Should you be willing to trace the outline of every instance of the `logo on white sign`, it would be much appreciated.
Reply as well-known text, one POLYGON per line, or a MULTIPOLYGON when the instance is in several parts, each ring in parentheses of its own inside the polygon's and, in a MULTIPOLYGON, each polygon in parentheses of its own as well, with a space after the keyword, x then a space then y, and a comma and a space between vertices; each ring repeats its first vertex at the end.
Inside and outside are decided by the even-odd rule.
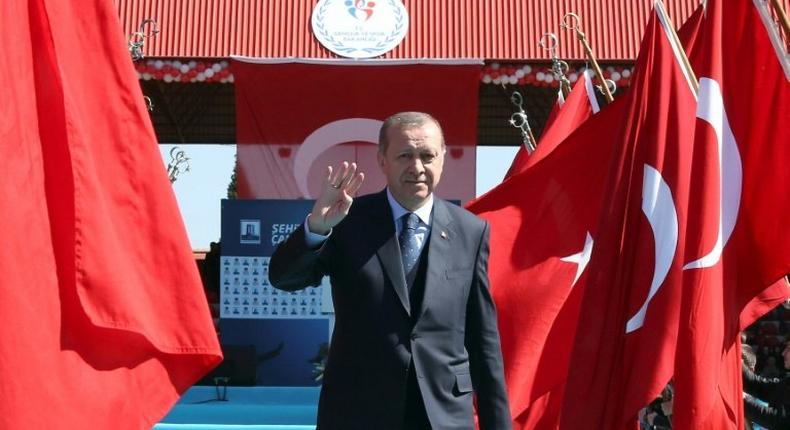
POLYGON ((382 55, 396 47, 403 39, 408 31, 409 19, 406 9, 399 0, 319 0, 313 12, 311 22, 314 35, 323 46, 340 56, 351 58, 370 58, 382 55))

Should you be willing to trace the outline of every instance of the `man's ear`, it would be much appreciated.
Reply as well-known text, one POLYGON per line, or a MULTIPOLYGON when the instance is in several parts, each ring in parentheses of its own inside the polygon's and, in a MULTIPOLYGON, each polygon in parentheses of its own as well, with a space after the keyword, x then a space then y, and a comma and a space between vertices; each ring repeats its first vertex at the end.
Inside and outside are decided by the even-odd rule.
POLYGON ((377 151, 377 159, 379 166, 379 167, 383 167, 384 165, 385 158, 381 151, 379 151, 381 150, 377 151))

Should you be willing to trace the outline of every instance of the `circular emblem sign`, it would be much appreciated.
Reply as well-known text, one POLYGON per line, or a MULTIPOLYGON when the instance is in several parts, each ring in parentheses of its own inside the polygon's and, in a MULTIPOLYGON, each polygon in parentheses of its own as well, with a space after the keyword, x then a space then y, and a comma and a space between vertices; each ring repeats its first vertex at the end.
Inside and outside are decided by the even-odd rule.
POLYGON ((403 39, 407 33, 409 22, 408 13, 400 0, 319 0, 312 14, 312 32, 323 46, 341 56, 351 58, 369 58, 379 56, 395 48, 403 39))

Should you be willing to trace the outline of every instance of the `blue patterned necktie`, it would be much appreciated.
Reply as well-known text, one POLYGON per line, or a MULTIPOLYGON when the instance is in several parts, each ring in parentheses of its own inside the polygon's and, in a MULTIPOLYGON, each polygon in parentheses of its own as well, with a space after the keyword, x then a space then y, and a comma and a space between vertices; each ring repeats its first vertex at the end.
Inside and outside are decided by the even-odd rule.
POLYGON ((402 227, 399 239, 400 248, 404 271, 407 276, 414 267, 419 257, 419 248, 416 237, 416 230, 419 224, 419 217, 414 213, 409 213, 401 217, 402 223, 402 227))

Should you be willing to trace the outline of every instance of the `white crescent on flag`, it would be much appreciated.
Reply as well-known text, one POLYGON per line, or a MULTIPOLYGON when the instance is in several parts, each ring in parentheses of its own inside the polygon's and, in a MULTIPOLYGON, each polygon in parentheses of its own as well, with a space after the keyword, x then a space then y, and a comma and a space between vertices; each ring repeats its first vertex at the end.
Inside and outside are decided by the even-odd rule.
POLYGON ((630 333, 642 327, 649 303, 658 291, 667 276, 677 248, 678 236, 678 217, 671 190, 660 173, 654 168, 645 164, 643 180, 643 188, 642 209, 647 218, 654 236, 655 254, 655 266, 649 292, 642 306, 628 321, 626 327, 626 333, 630 333))
POLYGON ((719 157, 720 199, 718 236, 712 250, 706 255, 685 265, 683 270, 711 267, 720 260, 723 249, 731 235, 737 219, 741 197, 742 183, 742 163, 737 143, 730 127, 724 106, 720 86, 715 80, 702 77, 700 81, 697 112, 697 117, 709 123, 716 134, 719 157))
POLYGON ((378 133, 383 121, 369 118, 348 118, 327 123, 311 133, 299 147, 294 159, 294 177, 297 185, 304 198, 311 198, 308 188, 308 180, 307 175, 315 159, 326 150, 334 146, 349 142, 357 141, 368 142, 378 145, 378 133))

